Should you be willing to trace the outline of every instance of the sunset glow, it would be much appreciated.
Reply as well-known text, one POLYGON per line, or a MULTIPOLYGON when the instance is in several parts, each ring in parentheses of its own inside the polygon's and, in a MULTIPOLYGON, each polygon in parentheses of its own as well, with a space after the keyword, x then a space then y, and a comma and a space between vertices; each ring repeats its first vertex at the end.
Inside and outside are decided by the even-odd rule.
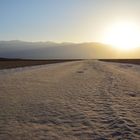
POLYGON ((110 44, 111 45, 117 49, 124 51, 129 51, 139 47, 140 45, 140 31, 138 27, 135 23, 129 22, 119 22, 115 23, 106 29, 104 39, 104 43, 110 44))

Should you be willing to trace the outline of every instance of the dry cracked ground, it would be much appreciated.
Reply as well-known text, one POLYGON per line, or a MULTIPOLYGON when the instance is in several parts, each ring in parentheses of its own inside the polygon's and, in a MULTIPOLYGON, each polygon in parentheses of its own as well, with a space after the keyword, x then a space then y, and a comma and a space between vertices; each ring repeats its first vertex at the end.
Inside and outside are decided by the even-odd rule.
POLYGON ((140 66, 131 64, 126 64, 102 62, 95 60, 83 60, 85 61, 71 62, 40 66, 3 70, 0 71, 0 140, 140 140, 140 66))

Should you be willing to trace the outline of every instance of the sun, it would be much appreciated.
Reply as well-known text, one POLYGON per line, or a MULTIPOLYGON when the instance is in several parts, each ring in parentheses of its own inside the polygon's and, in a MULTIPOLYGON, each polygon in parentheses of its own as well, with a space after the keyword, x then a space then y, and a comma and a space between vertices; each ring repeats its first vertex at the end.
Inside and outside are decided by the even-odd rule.
POLYGON ((129 51, 137 48, 140 47, 140 32, 138 26, 134 23, 130 22, 126 22, 127 21, 123 22, 117 22, 111 25, 105 32, 104 38, 103 41, 104 43, 109 44, 116 48, 117 49, 121 50, 122 51, 129 51))

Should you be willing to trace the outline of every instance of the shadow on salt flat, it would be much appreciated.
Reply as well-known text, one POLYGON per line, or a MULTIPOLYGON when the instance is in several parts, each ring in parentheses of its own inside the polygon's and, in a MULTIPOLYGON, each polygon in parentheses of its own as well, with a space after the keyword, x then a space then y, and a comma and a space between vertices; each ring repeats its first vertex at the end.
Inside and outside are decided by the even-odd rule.
POLYGON ((84 71, 77 71, 77 73, 84 73, 84 71))

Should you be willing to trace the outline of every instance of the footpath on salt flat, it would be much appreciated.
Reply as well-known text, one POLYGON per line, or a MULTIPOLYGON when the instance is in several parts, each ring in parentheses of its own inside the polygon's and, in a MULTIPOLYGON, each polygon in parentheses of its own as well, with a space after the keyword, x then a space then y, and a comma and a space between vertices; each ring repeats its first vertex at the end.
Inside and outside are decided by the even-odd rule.
POLYGON ((81 140, 79 139, 88 140, 102 140, 117 139, 128 140, 126 139, 136 140, 140 140, 140 66, 131 64, 126 64, 102 62, 95 60, 83 60, 85 61, 70 62, 58 64, 12 69, 0 71, 0 140, 17 140, 21 139, 26 140, 26 139, 39 140, 43 139, 48 140, 62 139, 71 140, 81 140))

